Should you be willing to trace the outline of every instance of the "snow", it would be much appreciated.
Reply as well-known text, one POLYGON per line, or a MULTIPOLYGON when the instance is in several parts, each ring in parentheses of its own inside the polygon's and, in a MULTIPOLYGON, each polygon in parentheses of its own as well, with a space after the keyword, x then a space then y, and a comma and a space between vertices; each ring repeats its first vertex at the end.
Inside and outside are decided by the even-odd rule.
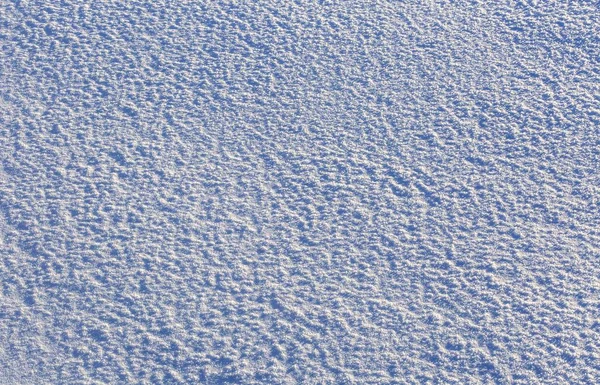
POLYGON ((0 384, 592 384, 600 382, 600 15, 596 1, 252 1, 93 1, 1 0, 0 5, 0 353, 0 384))

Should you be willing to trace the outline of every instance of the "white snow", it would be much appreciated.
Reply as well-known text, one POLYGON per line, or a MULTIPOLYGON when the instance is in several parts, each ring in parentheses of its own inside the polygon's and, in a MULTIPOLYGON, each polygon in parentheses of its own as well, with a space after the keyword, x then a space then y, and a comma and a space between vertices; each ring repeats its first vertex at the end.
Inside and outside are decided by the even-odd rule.
POLYGON ((597 2, 587 1, 147 1, 1 0, 0 11, 0 384, 592 384, 600 382, 600 16, 597 2))

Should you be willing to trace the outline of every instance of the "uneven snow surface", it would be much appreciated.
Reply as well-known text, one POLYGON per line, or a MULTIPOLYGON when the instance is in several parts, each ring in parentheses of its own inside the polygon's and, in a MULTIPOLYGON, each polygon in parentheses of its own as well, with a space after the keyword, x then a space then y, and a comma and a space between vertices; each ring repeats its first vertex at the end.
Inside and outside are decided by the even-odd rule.
POLYGON ((600 376, 600 12, 598 1, 150 1, 0 0, 0 384, 599 384, 600 376))

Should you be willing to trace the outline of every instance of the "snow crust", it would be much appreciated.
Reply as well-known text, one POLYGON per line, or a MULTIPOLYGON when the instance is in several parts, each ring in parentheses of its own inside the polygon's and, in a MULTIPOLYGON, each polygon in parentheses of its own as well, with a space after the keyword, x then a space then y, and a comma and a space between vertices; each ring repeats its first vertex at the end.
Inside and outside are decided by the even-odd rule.
POLYGON ((0 0, 0 384, 596 384, 600 382, 600 14, 597 1, 52 1, 0 0))

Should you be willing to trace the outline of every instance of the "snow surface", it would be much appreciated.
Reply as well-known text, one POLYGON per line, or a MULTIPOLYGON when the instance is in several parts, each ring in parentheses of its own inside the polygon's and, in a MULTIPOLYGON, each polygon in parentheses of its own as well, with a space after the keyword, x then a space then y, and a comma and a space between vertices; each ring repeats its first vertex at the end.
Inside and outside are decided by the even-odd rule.
POLYGON ((597 1, 153 1, 0 0, 0 233, 0 384, 600 384, 600 9, 597 1))

